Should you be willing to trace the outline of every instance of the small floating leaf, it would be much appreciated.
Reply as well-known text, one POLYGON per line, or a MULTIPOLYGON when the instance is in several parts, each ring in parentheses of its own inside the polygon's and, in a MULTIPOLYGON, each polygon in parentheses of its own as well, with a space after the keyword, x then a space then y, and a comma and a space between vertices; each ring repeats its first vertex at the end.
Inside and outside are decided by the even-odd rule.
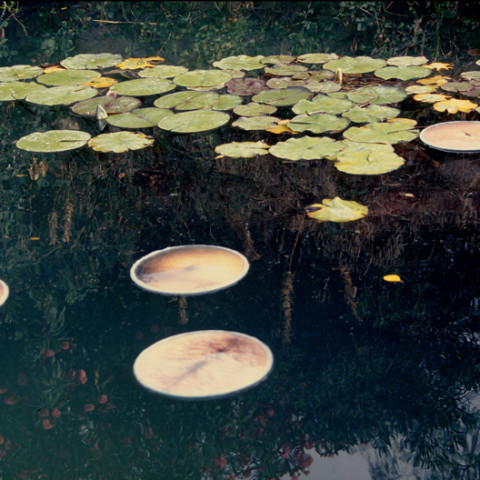
POLYGON ((335 60, 339 58, 337 54, 333 53, 308 53, 310 54, 305 54, 298 56, 297 60, 302 63, 315 64, 320 64, 325 63, 329 61, 335 60))
POLYGON ((409 94, 418 94, 431 93, 436 91, 437 87, 434 85, 421 85, 413 84, 405 88, 406 92, 409 94))
POLYGON ((255 142, 250 142, 234 142, 226 144, 219 145, 215 148, 215 152, 219 154, 219 158, 223 157, 238 158, 252 158, 258 155, 264 155, 268 154, 269 145, 261 141, 255 142))
POLYGON ((116 65, 119 69, 141 69, 153 67, 157 64, 151 62, 160 62, 165 60, 161 57, 157 56, 152 57, 138 58, 129 58, 124 60, 116 65))
POLYGON ((368 209, 369 208, 354 201, 350 201, 344 200, 336 196, 334 199, 323 199, 321 204, 313 204, 305 208, 305 210, 308 216, 320 222, 325 222, 329 221, 342 223, 357 220, 365 217, 368 213, 368 209))
POLYGON ((227 57, 213 63, 213 66, 225 70, 231 69, 234 70, 244 70, 249 71, 263 68, 264 64, 260 62, 264 58, 263 55, 259 55, 252 57, 245 55, 240 55, 234 56, 227 57))
POLYGON ((274 145, 269 149, 269 153, 279 158, 287 159, 292 161, 303 160, 316 160, 326 158, 335 158, 336 154, 344 147, 343 143, 328 137, 315 137, 305 136, 297 139, 292 138, 274 145))
POLYGON ((457 113, 459 111, 468 113, 477 108, 478 105, 468 100, 462 100, 454 98, 434 103, 433 108, 440 112, 447 112, 451 114, 457 113))
POLYGON ((231 78, 230 74, 222 70, 193 70, 177 76, 172 81, 177 85, 189 88, 197 88, 199 87, 213 89, 218 89, 223 87, 231 78))
POLYGON ((431 70, 427 68, 419 66, 404 66, 400 67, 394 66, 388 66, 375 71, 374 75, 385 80, 393 79, 408 80, 427 77, 431 74, 431 70))
POLYGON ((264 57, 261 59, 261 63, 264 64, 287 64, 292 63, 295 61, 295 57, 290 55, 285 55, 282 54, 278 55, 273 55, 264 57))
POLYGON ((353 103, 352 101, 345 99, 340 99, 320 94, 314 97, 311 101, 305 100, 301 100, 292 107, 292 111, 297 114, 307 114, 322 113, 337 114, 342 113, 348 110, 352 107, 353 103))
POLYGON ((329 70, 336 71, 340 68, 344 74, 358 74, 372 72, 386 66, 386 61, 382 59, 376 59, 366 56, 361 56, 355 57, 345 56, 338 59, 330 61, 324 64, 324 68, 329 70))
MULTIPOLYGON (((361 87, 352 92, 348 94, 348 98, 355 102, 353 95, 359 95, 374 96, 369 102, 371 104, 377 104, 379 105, 384 104, 397 103, 402 101, 407 97, 407 93, 404 89, 399 87, 383 86, 372 86, 368 87, 361 87)), ((357 103, 362 103, 361 101, 357 103)))
POLYGON ((28 93, 25 98, 29 102, 37 104, 50 106, 57 105, 69 105, 73 103, 91 98, 97 95, 98 91, 97 89, 91 87, 72 85, 66 85, 62 86, 58 86, 41 89, 36 89, 28 93))
POLYGON ((445 91, 452 92, 459 92, 461 93, 465 91, 471 90, 473 87, 472 83, 466 82, 449 82, 441 85, 440 88, 445 91))
POLYGON ((154 102, 154 106, 161 108, 174 108, 177 110, 194 110, 208 108, 219 101, 220 95, 215 92, 182 91, 158 97, 154 102))
POLYGON ((144 148, 153 144, 154 140, 144 134, 124 131, 104 134, 99 135, 90 139, 88 143, 89 148, 90 147, 95 151, 121 153, 131 150, 136 150, 144 148))
POLYGON ((453 67, 452 65, 448 63, 434 62, 433 63, 422 65, 423 66, 426 68, 438 70, 448 69, 452 69, 453 67))
POLYGON ((16 142, 16 146, 21 149, 33 152, 57 152, 75 149, 86 145, 91 136, 89 133, 75 130, 50 130, 52 131, 40 132, 35 132, 21 138, 16 142))
POLYGON ((426 93, 419 93, 421 94, 414 95, 413 99, 420 102, 431 103, 433 103, 443 101, 451 98, 450 96, 442 95, 444 94, 426 93))
POLYGON ((167 65, 156 65, 156 66, 143 70, 138 73, 138 76, 142 78, 149 78, 153 77, 158 78, 172 78, 181 74, 188 72, 188 68, 183 66, 167 65))
POLYGON ((265 73, 269 74, 283 77, 284 76, 289 76, 294 74, 298 72, 303 72, 308 70, 308 68, 302 65, 294 64, 276 64, 272 67, 265 67, 265 73))
POLYGON ((244 130, 264 130, 275 127, 281 119, 279 118, 271 116, 252 116, 250 117, 241 117, 231 124, 232 126, 240 128, 244 130))
POLYGON ((107 114, 116 114, 125 113, 137 108, 142 104, 141 100, 135 97, 125 96, 112 96, 106 95, 85 100, 74 104, 71 108, 74 113, 86 116, 95 116, 98 106, 101 105, 105 110, 107 114))
POLYGON ((387 173, 395 170, 401 167, 404 163, 404 159, 395 153, 392 145, 384 144, 350 142, 344 141, 345 147, 337 156, 335 163, 336 169, 345 173, 357 175, 377 175, 387 173))
POLYGON ((219 96, 219 100, 210 107, 214 110, 220 110, 224 111, 227 110, 231 110, 238 106, 243 102, 240 96, 227 94, 223 94, 219 96))
POLYGON ((365 107, 361 107, 357 105, 342 114, 343 117, 347 118, 351 121, 357 123, 366 123, 375 122, 386 119, 391 118, 395 118, 400 114, 400 110, 395 108, 382 105, 378 105, 372 104, 365 107))
POLYGON ((323 113, 316 113, 311 115, 306 114, 298 115, 292 118, 287 124, 289 128, 297 132, 309 131, 315 133, 321 133, 333 131, 338 131, 342 130, 348 126, 349 122, 348 118, 342 118, 335 115, 323 113))
POLYGON ((425 56, 398 56, 396 57, 392 57, 387 60, 387 64, 400 67, 413 66, 422 66, 429 61, 425 56))
POLYGON ((29 79, 34 78, 42 74, 43 70, 39 67, 27 65, 14 65, 16 66, 4 67, 0 67, 0 82, 10 82, 29 79))
POLYGON ((41 75, 36 80, 40 83, 49 86, 74 85, 79 85, 84 84, 102 75, 99 72, 91 70, 58 70, 53 72, 41 75))
POLYGON ((16 100, 23 99, 31 92, 35 90, 40 90, 48 88, 35 82, 21 82, 19 81, 17 82, 0 83, 0 101, 11 101, 16 100))
POLYGON ((230 116, 224 112, 209 110, 195 110, 193 111, 182 112, 164 118, 159 122, 158 127, 164 130, 171 131, 177 133, 191 133, 207 131, 223 126, 230 120, 230 116))
POLYGON ((68 69, 75 69, 79 70, 88 69, 88 70, 95 69, 102 69, 114 66, 123 60, 120 54, 102 53, 97 54, 79 54, 65 59, 60 62, 62 66, 68 69))
POLYGON ((118 83, 118 81, 112 78, 108 77, 97 77, 90 81, 82 84, 82 85, 89 86, 99 89, 102 88, 108 88, 118 83))
POLYGON ((107 123, 114 126, 122 128, 145 128, 157 126, 160 120, 174 113, 171 110, 151 107, 134 110, 127 113, 112 115, 107 118, 107 123))
POLYGON ((344 137, 354 142, 367 143, 372 143, 395 144, 401 142, 408 142, 414 139, 418 136, 418 130, 413 130, 411 124, 402 122, 401 119, 394 119, 390 122, 375 122, 359 127, 351 127, 343 133, 344 137))
POLYGON ((450 77, 446 77, 438 75, 435 76, 419 80, 416 82, 422 85, 434 85, 438 87, 446 83, 450 80, 450 77))
POLYGON ((119 95, 144 96, 160 94, 176 89, 176 85, 171 81, 167 79, 155 78, 143 78, 125 81, 112 86, 110 90, 119 95))
POLYGON ((387 282, 403 282, 401 278, 396 274, 389 274, 384 276, 383 275, 383 280, 387 282))
POLYGON ((252 102, 263 103, 278 106, 290 106, 295 104, 301 100, 309 98, 312 94, 309 90, 302 88, 297 88, 293 87, 290 88, 270 90, 258 93, 252 97, 252 102))
POLYGON ((261 104, 254 102, 252 102, 247 104, 238 106, 233 109, 233 112, 239 116, 247 117, 252 116, 260 116, 273 114, 277 111, 277 107, 271 105, 261 104))

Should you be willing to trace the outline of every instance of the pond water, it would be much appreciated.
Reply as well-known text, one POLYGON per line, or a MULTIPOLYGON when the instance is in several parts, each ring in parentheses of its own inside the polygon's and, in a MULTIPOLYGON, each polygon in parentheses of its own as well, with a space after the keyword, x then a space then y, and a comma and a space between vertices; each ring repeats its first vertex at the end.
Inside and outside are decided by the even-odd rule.
MULTIPOLYGON (((264 141, 271 145, 290 137, 262 130, 246 131, 227 125, 207 133, 177 134, 154 127, 141 130, 155 140, 150 147, 122 153, 102 153, 87 147, 56 153, 29 152, 16 147, 15 142, 31 132, 64 129, 101 133, 95 119, 75 115, 64 105, 47 107, 23 101, 1 102, 2 121, 0 202, 1 260, 0 277, 10 288, 10 296, 0 310, 0 477, 11 479, 272 479, 312 478, 325 480, 426 479, 475 479, 479 478, 480 286, 480 155, 443 154, 426 148, 418 139, 394 146, 406 163, 390 173, 379 175, 352 175, 339 171, 329 159, 292 162, 268 154, 247 158, 220 157, 214 147, 231 142, 264 141), (219 399, 187 401, 158 395, 140 386, 133 373, 133 362, 146 347, 172 335, 201 330, 230 330, 256 337, 272 349, 275 365, 267 379, 249 390, 219 399), (220 245, 243 253, 251 263, 247 276, 222 291, 188 297, 163 296, 138 288, 129 277, 133 262, 156 249, 189 244, 220 245), (306 215, 305 207, 337 196, 369 206, 367 217, 346 223, 318 222, 306 215), (383 280, 387 274, 399 275, 400 283, 383 280)), ((456 117, 432 111, 430 104, 417 107, 409 99, 402 104, 404 116, 418 115, 423 125, 456 117)), ((141 97, 147 105, 159 96, 141 97)), ((104 133, 120 130, 107 124, 104 133)))

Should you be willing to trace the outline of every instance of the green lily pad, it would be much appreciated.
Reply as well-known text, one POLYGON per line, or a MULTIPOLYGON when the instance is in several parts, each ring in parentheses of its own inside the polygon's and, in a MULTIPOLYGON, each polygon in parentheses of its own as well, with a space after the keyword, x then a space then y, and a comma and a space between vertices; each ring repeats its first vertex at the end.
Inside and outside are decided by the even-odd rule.
POLYGON ((21 82, 19 81, 17 82, 0 83, 0 101, 10 101, 24 99, 31 91, 45 89, 48 88, 35 82, 21 82))
POLYGON ((267 56, 261 59, 261 63, 264 64, 287 64, 291 63, 295 61, 295 57, 290 55, 285 55, 281 54, 279 55, 275 55, 267 56))
POLYGON ((111 125, 122 128, 145 128, 157 126, 160 120, 174 113, 170 110, 152 107, 148 107, 131 111, 131 112, 113 115, 109 116, 106 121, 111 125))
POLYGON ((254 116, 250 117, 241 117, 231 124, 232 126, 240 128, 244 130, 266 130, 272 128, 276 126, 280 120, 280 118, 269 116, 254 116))
POLYGON ((349 92, 347 95, 349 99, 357 103, 363 103, 366 98, 373 97, 369 102, 371 104, 376 104, 380 105, 383 104, 398 103, 405 99, 408 95, 404 89, 399 87, 383 86, 370 86, 368 87, 360 87, 353 92, 349 92), (359 101, 354 100, 357 95, 359 101))
POLYGON ((302 63, 315 64, 322 64, 331 61, 336 60, 339 58, 337 54, 333 53, 311 53, 307 54, 304 54, 297 57, 297 60, 302 63))
POLYGON ((304 72, 308 70, 308 68, 302 65, 294 64, 276 64, 272 67, 265 67, 265 73, 272 75, 281 76, 289 76, 299 72, 304 72))
POLYGON ((16 146, 20 149, 32 152, 57 152, 75 149, 86 145, 91 136, 89 133, 75 130, 50 130, 52 131, 40 132, 35 132, 21 138, 16 142, 16 146))
POLYGON ((428 63, 428 59, 423 56, 398 56, 396 57, 392 57, 387 60, 387 64, 400 67, 415 66, 419 66, 424 65, 428 63))
POLYGON ((337 92, 342 88, 340 84, 336 82, 332 81, 306 81, 305 87, 312 92, 317 93, 323 93, 327 94, 337 92))
POLYGON ((472 84, 468 82, 449 82, 440 86, 441 89, 445 91, 452 92, 460 92, 467 91, 473 88, 472 84))
POLYGON ((136 150, 148 147, 154 143, 153 139, 141 133, 136 133, 125 131, 120 132, 101 134, 88 140, 88 146, 96 151, 105 152, 122 153, 131 150, 136 150))
POLYGON ((395 144, 401 142, 408 142, 418 137, 418 130, 412 129, 412 123, 401 121, 405 119, 393 119, 392 121, 383 123, 384 122, 375 122, 359 127, 351 127, 342 134, 347 139, 355 142, 366 143, 395 144))
POLYGON ((160 94, 176 89, 176 85, 171 81, 167 79, 157 78, 143 78, 125 81, 114 85, 109 89, 119 95, 144 96, 160 94))
POLYGON ((173 80, 176 85, 185 87, 189 89, 195 88, 218 89, 223 87, 231 78, 230 74, 222 70, 193 70, 177 76, 173 80))
POLYGON ((74 113, 85 116, 95 116, 99 105, 102 106, 107 114, 119 114, 128 112, 137 108, 142 104, 141 100, 135 97, 125 96, 120 96, 118 97, 106 95, 85 100, 74 104, 71 108, 74 113))
POLYGON ((309 131, 315 133, 320 133, 338 131, 345 129, 349 125, 349 120, 346 118, 339 117, 335 115, 324 113, 317 113, 309 115, 307 114, 298 115, 292 118, 287 124, 290 129, 297 132, 309 131))
POLYGON ((174 108, 177 110, 196 110, 210 107, 219 101, 220 95, 215 92, 182 91, 158 97, 154 102, 154 105, 159 108, 174 108))
POLYGON ((385 80, 394 79, 406 80, 422 78, 427 77, 432 74, 432 70, 428 68, 419 66, 388 66, 377 70, 374 72, 375 76, 381 78, 385 80))
POLYGON ((437 90, 437 86, 427 85, 423 85, 413 84, 405 88, 406 92, 409 94, 418 94, 431 93, 436 91, 437 90))
POLYGON ((139 77, 144 78, 152 78, 150 77, 159 78, 172 78, 184 73, 188 72, 188 68, 183 66, 168 65, 162 64, 163 65, 158 65, 143 70, 138 73, 139 77))
POLYGON ((244 96, 253 95, 270 89, 267 87, 265 81, 261 79, 248 77, 246 78, 242 78, 240 79, 234 78, 230 80, 225 84, 227 88, 228 93, 238 95, 244 96))
POLYGON ((313 204, 305 208, 308 216, 320 222, 325 222, 329 221, 342 223, 357 220, 365 217, 368 213, 368 209, 369 208, 354 201, 349 201, 336 197, 334 199, 323 199, 321 204, 313 204))
POLYGON ((44 85, 51 86, 74 85, 81 85, 101 76, 100 72, 91 70, 59 70, 41 75, 35 80, 44 85))
POLYGON ((226 144, 219 145, 215 148, 215 152, 222 156, 233 158, 251 158, 255 157, 259 155, 264 155, 268 154, 269 145, 261 141, 255 142, 250 142, 234 142, 226 144))
POLYGON ((350 109, 353 105, 352 101, 345 99, 340 99, 320 94, 314 97, 311 101, 305 100, 301 100, 292 107, 292 111, 297 114, 310 114, 319 113, 340 114, 350 109))
POLYGON ((0 67, 0 82, 10 82, 24 80, 34 78, 42 74, 44 69, 36 66, 24 65, 14 65, 16 66, 4 67, 0 67))
POLYGON ((463 78, 473 83, 478 85, 478 84, 480 81, 480 71, 466 71, 468 72, 463 72, 459 75, 463 78))
POLYGON ((240 55, 234 56, 227 57, 213 63, 213 66, 225 70, 231 69, 234 70, 245 70, 247 71, 264 68, 264 64, 260 62, 264 58, 263 55, 259 55, 252 57, 245 55, 240 55))
POLYGON ((315 137, 305 136, 300 138, 291 138, 283 142, 280 142, 269 148, 269 153, 277 157, 293 161, 302 160, 316 160, 324 158, 334 159, 339 151, 343 149, 343 143, 340 141, 336 141, 328 137, 315 137))
POLYGON ((395 170, 401 167, 404 163, 404 159, 395 153, 392 145, 388 144, 370 143, 371 144, 352 142, 347 141, 344 142, 346 146, 337 156, 335 163, 335 168, 345 173, 357 175, 375 175, 387 173, 395 170))
POLYGON ((240 96, 227 94, 221 94, 217 102, 211 106, 212 110, 220 110, 224 111, 227 110, 231 110, 238 106, 242 103, 242 99, 240 96))
POLYGON ((256 94, 252 98, 252 102, 263 103, 278 106, 290 106, 295 104, 301 100, 309 98, 312 94, 309 90, 302 88, 297 88, 293 87, 282 89, 270 90, 256 94))
POLYGON ((395 108, 382 105, 377 105, 373 104, 365 107, 361 107, 357 105, 341 115, 347 118, 351 121, 357 123, 369 123, 396 117, 400 114, 400 110, 395 108))
POLYGON ((74 85, 65 85, 63 86, 58 86, 41 89, 37 89, 27 94, 25 98, 27 101, 32 103, 51 106, 56 105, 69 105, 79 101, 94 97, 98 94, 98 90, 96 88, 74 85))
POLYGON ((355 57, 345 56, 338 59, 330 61, 324 64, 324 68, 329 70, 336 71, 340 68, 344 74, 359 74, 372 72, 386 66, 386 61, 382 59, 376 59, 366 56, 361 56, 355 57))
POLYGON ((102 69, 114 66, 122 61, 122 57, 120 54, 102 53, 96 54, 80 54, 64 59, 60 63, 64 68, 77 70, 90 69, 102 69))
POLYGON ((252 102, 244 105, 240 105, 232 110, 233 112, 239 116, 247 117, 256 116, 271 115, 277 111, 277 107, 271 105, 261 104, 254 102, 252 102))
POLYGON ((209 110, 197 110, 178 113, 167 117, 161 120, 157 126, 161 129, 177 133, 189 133, 202 132, 218 128, 226 124, 230 120, 230 116, 224 112, 209 110))
POLYGON ((330 80, 334 78, 335 74, 333 71, 329 70, 322 69, 322 70, 307 71, 303 72, 297 72, 290 77, 295 80, 305 80, 308 82, 312 81, 313 82, 321 81, 326 80, 330 80))
POLYGON ((276 89, 281 89, 289 87, 301 87, 305 86, 305 80, 294 80, 290 77, 275 77, 268 80, 266 84, 269 88, 276 89))

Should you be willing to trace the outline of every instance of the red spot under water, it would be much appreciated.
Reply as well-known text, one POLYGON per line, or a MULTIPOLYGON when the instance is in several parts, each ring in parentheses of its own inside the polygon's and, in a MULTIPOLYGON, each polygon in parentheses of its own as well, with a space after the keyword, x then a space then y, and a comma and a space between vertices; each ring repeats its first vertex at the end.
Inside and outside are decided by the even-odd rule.
POLYGON ((84 412, 90 412, 94 410, 95 408, 95 406, 93 404, 89 403, 90 404, 85 404, 84 407, 84 412))
POLYGON ((51 414, 52 417, 55 418, 56 418, 60 417, 61 413, 59 409, 57 408, 53 408, 51 414))
POLYGON ((55 353, 52 349, 45 349, 42 353, 42 358, 45 359, 52 357, 56 354, 55 353))
POLYGON ((152 439, 154 434, 153 435, 153 431, 151 427, 148 427, 144 432, 144 436, 148 439, 152 439))
POLYGON ((47 408, 43 408, 39 410, 39 416, 42 417, 48 417, 49 415, 49 410, 47 408))
POLYGON ((86 374, 85 370, 81 369, 78 372, 78 380, 81 384, 85 384, 88 380, 87 374, 86 374))
POLYGON ((68 341, 64 341, 60 344, 59 348, 62 350, 69 350, 70 346, 69 342, 68 341))
POLYGON ((50 422, 51 421, 47 418, 42 421, 42 425, 43 429, 48 430, 52 429, 55 426, 50 422))
POLYGON ((4 403, 8 405, 12 405, 16 404, 18 400, 17 400, 16 396, 12 394, 13 395, 10 395, 4 399, 4 403))
POLYGON ((108 401, 108 396, 104 394, 101 394, 98 398, 98 403, 101 404, 106 404, 108 401))

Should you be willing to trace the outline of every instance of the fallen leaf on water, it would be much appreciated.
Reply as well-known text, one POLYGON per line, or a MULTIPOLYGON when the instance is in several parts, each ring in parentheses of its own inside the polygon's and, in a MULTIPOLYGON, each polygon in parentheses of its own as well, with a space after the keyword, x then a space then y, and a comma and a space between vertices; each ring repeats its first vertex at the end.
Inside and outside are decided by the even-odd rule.
POLYGON ((383 277, 383 281, 384 280, 388 282, 403 282, 401 278, 396 274, 388 274, 383 277))

